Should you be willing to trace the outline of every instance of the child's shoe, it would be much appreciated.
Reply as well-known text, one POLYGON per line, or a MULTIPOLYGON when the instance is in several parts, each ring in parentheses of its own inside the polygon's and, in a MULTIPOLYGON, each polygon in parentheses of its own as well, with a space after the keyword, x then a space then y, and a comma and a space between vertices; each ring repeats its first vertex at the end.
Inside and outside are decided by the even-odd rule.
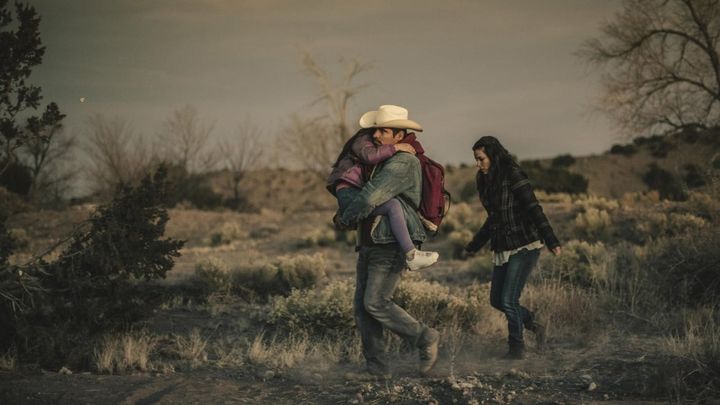
POLYGON ((438 260, 439 256, 438 252, 423 251, 415 249, 407 254, 412 257, 405 260, 409 269, 413 271, 421 269, 432 265, 438 260))

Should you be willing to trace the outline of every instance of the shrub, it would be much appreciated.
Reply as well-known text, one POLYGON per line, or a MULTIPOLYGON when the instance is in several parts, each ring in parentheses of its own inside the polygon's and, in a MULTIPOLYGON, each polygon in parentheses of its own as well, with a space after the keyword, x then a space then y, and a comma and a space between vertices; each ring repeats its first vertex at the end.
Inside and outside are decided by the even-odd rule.
POLYGON ((588 180, 580 174, 572 173, 563 167, 551 167, 547 169, 543 168, 538 164, 529 164, 525 162, 521 165, 535 188, 551 193, 569 193, 574 194, 583 193, 587 192, 588 180))
POLYGON ((470 230, 466 229, 461 230, 453 231, 448 235, 449 248, 449 252, 444 253, 449 253, 452 258, 461 258, 465 247, 472 239, 474 235, 470 230))
POLYGON ((233 288, 242 293, 252 292, 264 298, 274 295, 289 295, 293 289, 309 289, 317 286, 319 282, 326 278, 326 260, 323 254, 307 255, 298 254, 290 256, 281 256, 271 262, 264 263, 242 267, 233 270, 232 279, 233 288))
POLYGON ((228 267, 226 263, 220 259, 212 257, 207 259, 202 260, 196 264, 195 271, 195 278, 205 292, 210 294, 218 292, 219 293, 228 293, 231 289, 231 275, 228 267))
POLYGON ((702 305, 716 305, 720 302, 717 292, 720 287, 720 274, 717 270, 720 262, 720 230, 716 227, 706 227, 696 230, 691 225, 688 230, 674 237, 660 239, 647 247, 647 254, 642 265, 647 271, 651 272, 651 278, 659 296, 664 298, 665 305, 696 307, 702 305))
POLYGON ((643 177, 643 180, 648 187, 653 190, 657 190, 660 194, 660 198, 679 201, 683 201, 687 199, 687 193, 678 178, 671 173, 661 168, 657 164, 653 163, 649 167, 648 173, 647 171, 643 177))
POLYGON ((337 236, 335 230, 326 226, 321 228, 317 228, 305 235, 298 245, 300 247, 308 248, 318 246, 324 247, 325 246, 329 246, 335 243, 337 236))
POLYGON ((584 212, 578 213, 574 221, 574 232, 584 238, 592 241, 603 240, 608 241, 611 236, 612 226, 612 222, 607 211, 594 208, 589 208, 584 212))
POLYGON ((638 150, 636 146, 632 144, 623 145, 617 144, 615 144, 611 147, 610 152, 612 154, 618 154, 626 156, 630 156, 638 152, 638 150))
POLYGON ((135 320, 147 313, 148 306, 156 303, 144 296, 136 280, 152 280, 164 277, 172 267, 184 242, 163 238, 168 216, 166 208, 168 186, 164 169, 160 168, 153 177, 147 176, 137 187, 123 186, 118 188, 115 198, 107 205, 100 206, 87 222, 70 236, 68 246, 55 261, 47 263, 42 257, 23 268, 7 265, 6 255, 12 244, 0 236, 0 289, 3 293, 0 303, 0 344, 5 347, 14 343, 22 354, 32 355, 45 363, 54 361, 67 354, 63 350, 74 346, 72 342, 101 330, 112 330, 135 320), (55 337, 62 337, 58 347, 51 347, 55 337), (61 330, 69 333, 66 337, 61 330))
POLYGON ((150 364, 149 360, 150 354, 155 347, 157 342, 155 338, 144 332, 128 333, 114 335, 106 335, 95 349, 93 354, 96 370, 101 373, 114 374, 123 374, 135 371, 148 371, 150 364))
POLYGON ((436 282, 414 279, 410 276, 403 279, 398 286, 394 295, 395 302, 423 323, 432 326, 454 323, 458 325, 464 330, 471 330, 481 319, 482 314, 487 311, 482 309, 481 300, 486 301, 487 297, 476 295, 472 289, 467 290, 460 296, 451 294, 449 288, 436 282))
POLYGON ((568 154, 564 154, 556 157, 552 160, 552 166, 555 167, 568 167, 572 165, 576 162, 576 160, 572 155, 568 154))
POLYGON ((332 282, 320 290, 294 290, 286 297, 279 297, 273 300, 269 315, 269 323, 282 331, 296 333, 305 333, 312 336, 325 336, 338 337, 351 335, 354 333, 353 298, 355 288, 354 283, 348 280, 332 282))
POLYGON ((612 252, 608 250, 602 242, 590 243, 585 241, 571 240, 564 245, 562 255, 553 258, 548 255, 541 256, 540 265, 544 277, 565 282, 582 287, 591 287, 605 284, 609 279, 613 257, 612 252))
POLYGON ((613 199, 608 199, 603 197, 592 195, 586 195, 573 201, 573 205, 582 212, 586 212, 591 209, 606 211, 610 213, 616 212, 619 208, 620 204, 617 200, 613 199))
POLYGON ((682 178, 689 189, 690 188, 696 188, 701 187, 707 185, 707 179, 705 174, 703 170, 696 164, 688 163, 690 164, 685 164, 682 168, 682 178))
POLYGON ((460 201, 467 202, 472 202, 478 200, 478 193, 476 184, 475 180, 468 180, 463 186, 460 191, 460 201))
POLYGON ((212 232, 210 238, 210 246, 217 246, 230 243, 236 240, 240 240, 246 238, 249 234, 243 229, 242 225, 236 222, 224 222, 221 226, 212 232))
POLYGON ((444 219, 440 230, 445 233, 454 231, 458 231, 468 229, 474 232, 480 228, 487 217, 487 215, 484 209, 475 209, 468 204, 463 202, 461 202, 453 205, 444 219))
MULTIPOLYGON (((33 180, 29 168, 21 163, 13 162, 0 175, 0 186, 13 193, 25 196, 31 189, 33 180)), ((2 167, 7 163, 4 161, 0 163, 0 167, 2 167)))

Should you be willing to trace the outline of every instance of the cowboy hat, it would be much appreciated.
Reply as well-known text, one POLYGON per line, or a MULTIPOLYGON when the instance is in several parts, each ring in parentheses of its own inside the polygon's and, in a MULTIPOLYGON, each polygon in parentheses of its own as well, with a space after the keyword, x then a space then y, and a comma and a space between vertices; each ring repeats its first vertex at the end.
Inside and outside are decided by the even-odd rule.
POLYGON ((418 123, 408 119, 408 110, 402 107, 393 105, 382 105, 375 111, 369 111, 362 115, 359 121, 361 128, 388 128, 411 129, 422 132, 423 131, 422 126, 418 123))

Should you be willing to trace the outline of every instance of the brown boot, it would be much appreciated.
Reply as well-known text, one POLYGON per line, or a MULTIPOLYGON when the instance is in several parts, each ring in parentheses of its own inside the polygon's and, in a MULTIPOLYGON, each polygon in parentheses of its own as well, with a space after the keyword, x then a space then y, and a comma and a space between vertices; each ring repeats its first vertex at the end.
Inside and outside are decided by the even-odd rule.
POLYGON ((544 349, 546 341, 546 327, 543 321, 536 314, 531 312, 531 321, 526 326, 525 324, 526 329, 534 333, 535 337, 536 347, 540 350, 544 349))
POLYGON ((418 341, 419 357, 419 372, 424 375, 429 372, 437 361, 438 353, 438 346, 440 338, 440 335, 438 331, 432 328, 427 327, 422 333, 418 341))

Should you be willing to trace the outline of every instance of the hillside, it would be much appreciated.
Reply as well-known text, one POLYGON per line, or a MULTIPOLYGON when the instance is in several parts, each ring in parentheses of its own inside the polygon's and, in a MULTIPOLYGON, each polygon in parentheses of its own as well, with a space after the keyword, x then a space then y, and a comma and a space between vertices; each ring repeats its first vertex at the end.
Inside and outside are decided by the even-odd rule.
MULTIPOLYGON (((600 196, 618 198, 629 192, 649 190, 642 178, 652 163, 678 176, 682 176, 684 165, 695 164, 704 172, 720 154, 720 137, 713 133, 707 133, 700 136, 692 137, 680 135, 664 137, 642 138, 622 147, 636 149, 636 153, 626 154, 606 152, 598 155, 574 157, 575 162, 567 167, 570 172, 579 174, 588 179, 588 193, 600 196)), ((324 189, 324 181, 319 176, 308 173, 283 169, 267 169, 249 172, 240 186, 250 208, 256 210, 267 208, 284 212, 330 209, 335 207, 335 199, 324 189)), ((454 201, 460 201, 462 195, 474 197, 473 183, 476 170, 473 163, 458 167, 447 165, 446 186, 453 196, 454 201)), ((231 188, 227 173, 218 173, 212 180, 212 189, 228 198, 231 194, 231 188)), ((536 162, 546 169, 552 165, 552 157, 527 162, 536 162)))

